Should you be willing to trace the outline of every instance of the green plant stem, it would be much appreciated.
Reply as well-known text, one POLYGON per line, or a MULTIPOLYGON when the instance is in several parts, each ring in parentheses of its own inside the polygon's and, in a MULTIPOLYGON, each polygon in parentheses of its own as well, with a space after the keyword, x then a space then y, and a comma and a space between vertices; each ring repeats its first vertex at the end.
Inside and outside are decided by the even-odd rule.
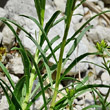
POLYGON ((72 10, 71 12, 71 14, 69 18, 70 19, 66 18, 68 19, 65 30, 64 35, 62 42, 60 53, 59 60, 57 68, 56 80, 55 89, 52 99, 51 106, 50 105, 50 110, 54 110, 53 109, 55 105, 55 102, 58 91, 59 85, 60 76, 62 67, 62 60, 65 46, 68 33, 70 25, 73 12, 72 10))
MULTIPOLYGON (((30 76, 29 85, 29 91, 30 92, 26 93, 26 96, 22 105, 22 109, 25 110, 27 106, 31 93, 33 84, 37 76, 37 74, 35 74, 35 70, 36 71, 34 66, 33 65, 32 71, 30 76)), ((36 49, 35 58, 34 58, 36 63, 38 63, 39 51, 40 50, 36 49)), ((40 36, 42 35, 42 31, 40 29, 39 33, 38 42, 40 45, 40 36)))

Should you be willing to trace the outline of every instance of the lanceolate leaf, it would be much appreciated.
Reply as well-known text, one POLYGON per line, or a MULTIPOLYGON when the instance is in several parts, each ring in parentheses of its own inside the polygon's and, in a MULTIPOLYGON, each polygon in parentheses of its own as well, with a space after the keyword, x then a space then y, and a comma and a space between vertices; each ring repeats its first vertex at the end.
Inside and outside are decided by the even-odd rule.
POLYGON ((25 82, 25 76, 23 76, 18 82, 15 87, 14 92, 15 95, 18 100, 19 100, 20 104, 22 104, 23 98, 26 96, 22 96, 27 93, 22 93, 24 87, 25 90, 25 84, 24 86, 25 82))
POLYGON ((90 105, 86 107, 81 110, 87 110, 91 108, 100 108, 100 110, 102 106, 98 105, 90 105))
MULTIPOLYGON (((22 110, 21 106, 18 100, 15 95, 10 88, 5 82, 5 80, 4 82, 1 78, 0 80, 8 89, 11 93, 12 97, 11 99, 12 103, 11 104, 13 103, 16 109, 17 110, 22 110)), ((6 94, 8 96, 5 96, 9 99, 8 95, 6 94)), ((6 93, 5 90, 4 92, 6 93)), ((0 84, 1 84, 1 83, 0 82, 0 84)), ((4 88, 3 87, 3 89, 4 89, 4 88)))
POLYGON ((41 88, 43 99, 45 105, 45 109, 47 110, 46 100, 45 96, 45 92, 43 84, 42 75, 41 77, 40 71, 37 64, 36 63, 33 57, 29 51, 27 51, 27 52, 33 63, 37 73, 39 80, 41 88))
POLYGON ((0 62, 0 66, 5 74, 11 85, 14 90, 15 85, 9 74, 9 73, 5 66, 0 62))
POLYGON ((67 57, 69 57, 73 52, 78 45, 79 43, 82 39, 86 32, 94 26, 89 26, 87 27, 83 30, 82 31, 77 38, 75 38, 74 42, 69 51, 67 54, 67 57))
POLYGON ((9 95, 8 96, 8 91, 6 90, 4 86, 1 82, 2 79, 0 77, 0 85, 4 92, 7 99, 8 104, 10 105, 12 103, 9 95))
MULTIPOLYGON (((44 29, 44 30, 46 34, 47 35, 49 31, 53 26, 53 24, 57 17, 60 13, 60 11, 56 11, 46 24, 45 28, 44 29)), ((45 38, 44 34, 42 34, 41 39, 40 46, 41 44, 41 47, 44 42, 45 38)))
POLYGON ((64 76, 73 68, 76 64, 84 58, 89 55, 94 55, 95 54, 96 55, 98 53, 87 53, 83 54, 76 58, 75 59, 67 68, 61 77, 60 82, 64 76))
POLYGON ((47 1, 43 0, 34 0, 35 6, 39 20, 41 25, 43 26, 44 21, 45 7, 45 2, 47 1))
POLYGON ((65 19, 65 24, 68 24, 71 21, 71 16, 72 16, 74 10, 75 4, 77 0, 67 0, 67 3, 66 3, 66 10, 65 10, 65 14, 68 17, 65 19), (67 22, 68 22, 68 23, 67 22))

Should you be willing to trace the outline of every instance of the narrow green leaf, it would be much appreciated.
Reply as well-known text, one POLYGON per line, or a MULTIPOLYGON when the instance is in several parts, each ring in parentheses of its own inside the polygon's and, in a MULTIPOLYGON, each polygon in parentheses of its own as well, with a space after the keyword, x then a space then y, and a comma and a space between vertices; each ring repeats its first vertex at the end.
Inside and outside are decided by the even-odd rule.
POLYGON ((101 106, 99 105, 90 105, 86 107, 81 110, 87 110, 91 108, 101 108, 101 106))
POLYGON ((94 85, 86 85, 81 87, 77 89, 76 89, 75 93, 78 93, 80 91, 91 88, 99 87, 110 88, 110 85, 97 84, 92 84, 94 85))
POLYGON ((25 82, 25 76, 23 76, 18 82, 15 87, 14 92, 15 95, 18 100, 19 100, 19 101, 21 105, 24 97, 25 97, 24 94, 26 94, 25 92, 23 95, 22 91, 24 90, 22 89, 26 87, 24 86, 25 82))
POLYGON ((83 61, 80 63, 87 63, 92 64, 101 68, 105 69, 106 71, 106 68, 102 66, 92 62, 87 61, 83 61))
POLYGON ((22 110, 21 106, 18 100, 15 95, 10 88, 5 82, 5 80, 4 82, 1 78, 0 80, 8 89, 11 93, 12 97, 11 101, 12 101, 11 105, 13 103, 16 109, 17 110, 22 110))
POLYGON ((73 68, 76 64, 84 58, 89 55, 94 55, 95 54, 96 55, 98 53, 87 53, 83 54, 76 58, 75 59, 66 69, 62 76, 61 77, 59 83, 65 75, 73 68))
POLYGON ((33 57, 29 51, 27 51, 28 54, 33 63, 37 73, 39 80, 41 88, 43 99, 45 105, 45 109, 47 110, 46 100, 44 88, 43 83, 42 77, 40 73, 40 71, 37 64, 36 63, 33 57))
MULTIPOLYGON (((44 29, 44 30, 46 34, 47 36, 49 31, 53 26, 53 24, 57 17, 61 12, 60 11, 56 11, 49 20, 46 24, 45 28, 44 29)), ((45 38, 44 34, 42 34, 41 39, 40 45, 42 46, 44 42, 45 38)))
MULTIPOLYGON (((8 96, 8 92, 5 88, 4 86, 0 81, 0 84, 2 88, 7 99, 8 104, 11 105, 11 102, 12 104, 9 94, 8 96)), ((0 80, 2 80, 1 77, 0 80)), ((8 85, 7 84, 7 86, 8 86, 8 85)))
MULTIPOLYGON (((50 42, 51 45, 55 44, 53 43, 55 42, 61 37, 58 35, 54 37, 50 42)), ((44 49, 45 54, 46 53, 49 47, 48 48, 48 44, 44 49)))
POLYGON ((35 6, 39 20, 40 23, 43 27, 44 20, 45 6, 45 2, 47 1, 43 0, 34 0, 35 6))
POLYGON ((14 90, 15 85, 9 74, 9 73, 5 66, 0 62, 0 66, 5 74, 11 85, 14 90))
POLYGON ((78 45, 79 43, 82 39, 86 32, 94 26, 89 26, 87 27, 83 30, 82 31, 77 38, 76 37, 72 46, 67 54, 67 57, 69 57, 73 52, 78 45))

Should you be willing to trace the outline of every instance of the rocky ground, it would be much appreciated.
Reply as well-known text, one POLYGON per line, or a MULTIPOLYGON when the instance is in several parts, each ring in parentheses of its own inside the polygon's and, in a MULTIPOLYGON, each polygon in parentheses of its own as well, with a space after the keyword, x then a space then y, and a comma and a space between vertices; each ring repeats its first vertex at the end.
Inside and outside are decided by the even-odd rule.
MULTIPOLYGON (((78 46, 75 51, 70 57, 71 60, 67 62, 67 63, 64 68, 65 69, 74 59, 75 58, 80 55, 87 52, 95 52, 96 50, 95 46, 96 42, 100 41, 104 39, 107 43, 110 43, 110 13, 107 13, 103 15, 95 18, 95 19, 88 24, 93 25, 93 28, 85 34, 82 40, 78 46)), ((19 0, 19 2, 16 0, 8 0, 6 4, 5 5, 1 5, 0 10, 0 17, 6 17, 10 19, 15 21, 21 25, 29 32, 34 36, 35 30, 38 32, 38 27, 31 21, 25 18, 19 16, 19 14, 23 14, 31 16, 37 17, 36 14, 34 4, 34 0, 23 0, 19 0)), ((15 37, 14 36, 7 26, 5 26, 0 20, 0 45, 2 45, 7 48, 6 49, 7 54, 2 53, 2 62, 5 64, 9 71, 11 76, 15 83, 16 83, 23 74, 23 66, 22 62, 21 57, 18 52, 14 51, 10 51, 11 48, 15 45, 16 45, 15 37)), ((79 7, 75 12, 75 14, 82 14, 83 16, 78 15, 74 16, 73 15, 71 26, 68 37, 71 37, 76 30, 86 21, 91 17, 97 13, 101 12, 102 11, 110 9, 110 0, 87 0, 84 4, 79 7)), ((90 72, 94 73, 89 81, 89 83, 102 84, 110 84, 110 77, 106 71, 101 68, 98 67, 91 64, 85 63, 80 63, 67 74, 72 77, 76 74, 80 73, 81 79, 90 72)), ((54 12, 58 9, 62 11, 62 13, 59 17, 63 16, 64 9, 66 0, 47 0, 45 19, 45 23, 49 19, 54 12)), ((93 97, 90 92, 88 92, 75 99, 74 103, 76 106, 75 105, 75 110, 82 110, 82 108, 88 105, 94 104, 93 97)), ((61 38, 58 41, 54 43, 53 48, 61 41, 63 35, 64 27, 64 23, 62 22, 55 27, 50 31, 48 36, 51 41, 53 35, 53 37, 60 34, 61 38)), ((26 38, 24 33, 20 31, 19 36, 25 48, 29 50, 34 54, 36 49, 36 46, 27 38, 26 38)), ((8 106, 7 101, 3 93, 1 87, 0 90, 0 110, 8 110, 8 106)), ((82 60, 91 61, 97 64, 101 65, 103 59, 99 56, 89 56, 82 60)), ((39 99, 32 108, 34 110, 39 110, 39 107, 42 105, 43 101, 41 96, 39 99)), ((100 88, 99 89, 100 93, 104 96, 106 95, 108 89, 100 88)), ((5 76, 1 71, 0 77, 2 77, 8 84, 8 82, 5 76)), ((71 42, 66 48, 64 54, 64 55, 68 52, 68 48, 73 44, 71 42)), ((61 88, 68 83, 64 81, 62 86, 61 84, 61 88)), ((57 59, 59 55, 59 50, 56 53, 57 59)), ((50 62, 54 63, 53 59, 50 59, 50 62)), ((107 100, 110 102, 110 94, 107 100)), ((17 31, 17 27, 13 26, 16 31, 17 31)), ((49 51, 46 53, 49 54, 49 51)), ((77 1, 78 5, 79 1, 77 1)), ((109 58, 106 59, 109 60, 109 58)))

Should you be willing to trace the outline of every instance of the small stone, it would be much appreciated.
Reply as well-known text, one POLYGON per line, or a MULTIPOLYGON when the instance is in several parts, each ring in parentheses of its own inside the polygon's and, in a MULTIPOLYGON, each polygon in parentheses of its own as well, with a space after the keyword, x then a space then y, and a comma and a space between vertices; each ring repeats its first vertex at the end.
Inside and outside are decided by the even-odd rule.
POLYGON ((65 6, 67 4, 63 1, 65 0, 59 0, 61 1, 57 0, 54 0, 55 4, 56 5, 58 10, 61 10, 64 14, 65 10, 65 6))
MULTIPOLYGON (((7 14, 6 10, 0 7, 0 17, 7 17, 7 14)), ((0 26, 4 23, 0 21, 0 26)))
MULTIPOLYGON (((33 54, 34 54, 36 50, 36 45, 32 42, 34 41, 30 40, 27 36, 26 38, 26 34, 22 31, 19 33, 19 37, 21 41, 25 48, 31 52, 33 54)), ((33 36, 35 34, 35 30, 31 30, 27 27, 24 28, 28 31, 27 32, 31 31, 30 32, 33 36)))
POLYGON ((102 1, 98 1, 98 4, 101 8, 102 10, 104 7, 104 3, 102 1))
POLYGON ((94 84, 101 84, 101 80, 96 80, 95 79, 94 84))
MULTIPOLYGON (((77 15, 76 15, 72 17, 72 23, 75 24, 79 23, 83 18, 83 16, 77 15)), ((74 12, 74 14, 79 14, 84 15, 84 10, 82 5, 80 5, 74 12)), ((81 2, 77 1, 76 4, 77 5, 81 2)))
POLYGON ((85 104, 86 106, 94 104, 94 99, 91 93, 89 92, 88 91, 85 95, 85 104))
POLYGON ((97 42, 103 40, 103 39, 108 42, 110 41, 110 35, 109 37, 110 28, 99 25, 96 26, 88 32, 87 33, 88 39, 90 39, 94 42, 97 42))
POLYGON ((80 105, 76 105, 75 108, 78 110, 82 110, 82 107, 80 105))
POLYGON ((78 105, 83 105, 84 103, 84 98, 82 97, 83 98, 78 98, 74 100, 74 103, 78 105))
POLYGON ((41 96, 34 102, 36 103, 32 105, 32 110, 36 109, 34 110, 40 110, 41 106, 44 104, 43 97, 41 96))
POLYGON ((102 95, 106 95, 108 91, 108 88, 98 88, 100 92, 102 95))
POLYGON ((87 0, 90 2, 98 3, 100 1, 98 0, 87 0))
POLYGON ((103 72, 101 76, 101 80, 104 82, 105 81, 110 81, 110 76, 108 72, 106 71, 104 72, 103 72))
POLYGON ((6 96, 2 96, 2 99, 0 99, 0 110, 10 110, 8 108, 9 106, 7 101, 6 96))
POLYGON ((24 68, 21 57, 13 57, 15 58, 10 59, 7 65, 8 68, 10 73, 15 74, 24 74, 24 68))
POLYGON ((19 80, 20 79, 16 76, 12 74, 10 74, 11 79, 13 80, 16 85, 17 83, 19 80))
MULTIPOLYGON (((2 34, 3 32, 3 37, 2 44, 7 47, 8 50, 11 48, 15 39, 15 37, 13 33, 9 28, 10 27, 6 26, 3 28, 2 34)), ((14 25, 10 23, 11 25, 14 29, 16 32, 17 27, 14 25)))

